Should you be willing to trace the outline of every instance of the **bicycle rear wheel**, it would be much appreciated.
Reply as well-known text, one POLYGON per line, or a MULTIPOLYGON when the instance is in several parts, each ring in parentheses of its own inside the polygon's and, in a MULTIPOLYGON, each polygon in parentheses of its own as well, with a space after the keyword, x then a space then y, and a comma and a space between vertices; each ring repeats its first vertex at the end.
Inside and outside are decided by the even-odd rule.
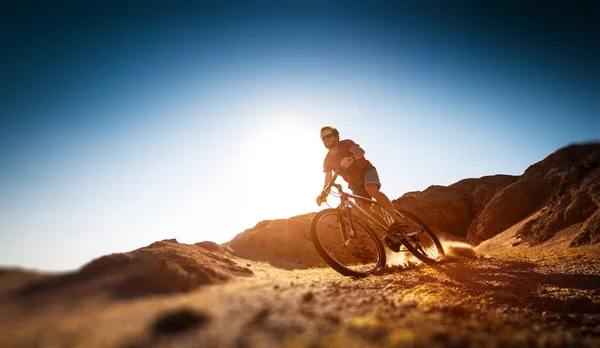
POLYGON ((416 234, 404 237, 400 241, 412 254, 424 263, 434 263, 436 260, 445 255, 442 244, 434 233, 420 220, 415 216, 405 211, 397 211, 405 225, 402 232, 408 234, 412 234, 416 232, 416 234))
POLYGON ((366 223, 356 216, 352 215, 352 223, 354 234, 352 235, 348 216, 341 217, 340 209, 324 209, 316 214, 311 221, 311 233, 312 241, 321 258, 333 269, 346 276, 363 277, 374 272, 386 264, 386 256, 384 248, 378 237, 366 223))

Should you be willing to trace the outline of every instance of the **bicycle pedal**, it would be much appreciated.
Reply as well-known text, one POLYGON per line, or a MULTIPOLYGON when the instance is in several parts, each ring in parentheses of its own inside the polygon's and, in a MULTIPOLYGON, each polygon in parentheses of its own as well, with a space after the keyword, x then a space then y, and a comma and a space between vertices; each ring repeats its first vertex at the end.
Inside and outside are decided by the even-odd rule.
POLYGON ((395 252, 399 252, 400 250, 400 242, 394 242, 389 236, 385 236, 384 239, 385 242, 389 249, 395 252))

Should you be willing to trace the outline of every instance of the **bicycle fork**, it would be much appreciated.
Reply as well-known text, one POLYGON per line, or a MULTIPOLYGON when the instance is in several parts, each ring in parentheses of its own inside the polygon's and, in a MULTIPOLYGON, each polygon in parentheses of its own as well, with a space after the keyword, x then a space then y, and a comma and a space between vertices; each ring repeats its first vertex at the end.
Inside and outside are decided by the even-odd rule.
POLYGON ((351 240, 356 236, 356 233, 353 224, 352 220, 352 216, 348 202, 345 203, 340 209, 338 213, 338 223, 340 227, 341 232, 345 247, 349 245, 351 240), (348 220, 349 232, 344 221, 344 215, 347 215, 348 220))

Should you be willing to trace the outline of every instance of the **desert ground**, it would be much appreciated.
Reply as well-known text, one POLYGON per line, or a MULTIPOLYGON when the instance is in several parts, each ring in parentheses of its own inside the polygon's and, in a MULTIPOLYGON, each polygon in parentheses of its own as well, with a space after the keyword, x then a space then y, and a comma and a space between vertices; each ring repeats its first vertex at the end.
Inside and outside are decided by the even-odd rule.
POLYGON ((345 277, 328 268, 285 270, 264 263, 244 260, 231 256, 230 260, 251 273, 200 287, 192 291, 148 295, 110 293, 110 279, 103 282, 72 282, 63 287, 47 282, 57 276, 6 269, 1 275, 0 347, 261 347, 268 346, 313 347, 352 346, 477 347, 600 347, 600 250, 599 245, 565 249, 565 236, 558 236, 545 244, 533 248, 507 249, 507 237, 500 237, 474 250, 445 243, 450 255, 431 267, 409 258, 400 265, 390 265, 377 273, 362 279, 345 277))
POLYGON ((171 238, 125 253, 105 255, 72 272, 52 273, 16 268, 0 268, 0 347, 365 347, 600 347, 600 143, 567 146, 528 168, 521 176, 500 175, 463 180, 447 187, 432 186, 422 192, 408 192, 393 203, 421 218, 442 240, 446 255, 430 266, 421 263, 406 253, 388 253, 386 267, 361 279, 342 276, 322 262, 311 243, 310 224, 313 213, 280 220, 262 221, 222 245, 207 241, 188 245, 171 238))

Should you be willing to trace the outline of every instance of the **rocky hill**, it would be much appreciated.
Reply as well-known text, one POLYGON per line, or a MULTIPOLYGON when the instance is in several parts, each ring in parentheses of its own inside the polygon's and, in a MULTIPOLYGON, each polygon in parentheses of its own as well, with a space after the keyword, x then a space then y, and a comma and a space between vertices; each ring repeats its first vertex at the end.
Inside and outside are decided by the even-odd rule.
POLYGON ((598 243, 600 194, 600 143, 567 146, 555 152, 543 160, 531 166, 520 176, 495 176, 463 180, 448 187, 433 186, 422 192, 409 193, 396 200, 397 206, 414 212, 437 230, 463 237, 476 244, 492 237, 537 212, 543 212, 537 218, 524 226, 519 232, 524 241, 535 244, 548 240, 557 232, 575 224, 582 224, 573 245, 598 243))

